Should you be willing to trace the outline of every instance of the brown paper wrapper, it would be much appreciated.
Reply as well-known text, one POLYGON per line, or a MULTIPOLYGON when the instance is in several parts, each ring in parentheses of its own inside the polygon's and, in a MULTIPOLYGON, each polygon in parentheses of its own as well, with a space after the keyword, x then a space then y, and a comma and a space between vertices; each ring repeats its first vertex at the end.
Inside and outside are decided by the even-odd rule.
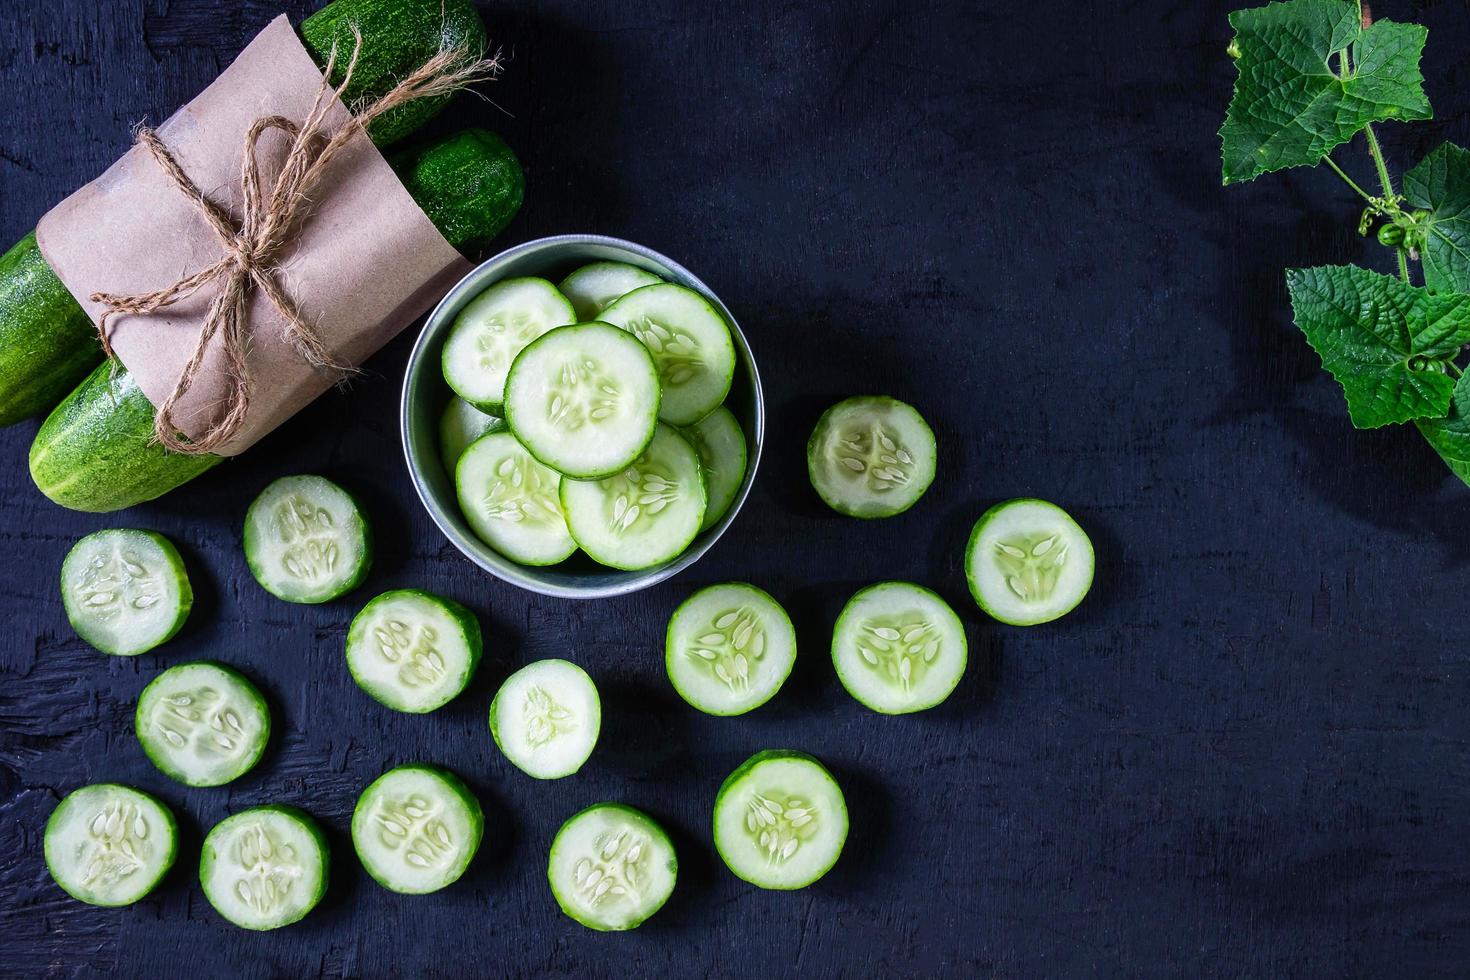
MULTIPOLYGON (((310 192, 314 205, 277 267, 277 277, 338 363, 358 365, 428 308, 471 267, 424 215, 367 135, 358 133, 310 192)), ((220 259, 222 247, 195 204, 183 195, 143 147, 136 146, 97 179, 76 192, 40 219, 36 235, 43 257, 96 323, 107 308, 87 298, 94 292, 151 293, 220 259)), ((240 214, 240 170, 246 132, 258 117, 277 115, 299 121, 306 117, 323 77, 284 16, 273 21, 209 87, 157 129, 157 134, 198 188, 229 213, 240 214)), ((310 367, 281 338, 281 316, 258 288, 250 293, 250 407, 242 429, 218 452, 233 456, 243 451, 329 388, 332 380, 310 367)), ((193 352, 217 285, 211 284, 174 305, 148 316, 120 315, 110 321, 114 351, 156 408, 168 397, 193 352)), ((192 388, 173 412, 181 431, 194 438, 207 429, 226 384, 216 336, 192 388)), ((267 187, 289 143, 280 133, 267 133, 259 143, 267 187)), ((325 128, 331 133, 349 118, 346 107, 334 100, 325 128)))

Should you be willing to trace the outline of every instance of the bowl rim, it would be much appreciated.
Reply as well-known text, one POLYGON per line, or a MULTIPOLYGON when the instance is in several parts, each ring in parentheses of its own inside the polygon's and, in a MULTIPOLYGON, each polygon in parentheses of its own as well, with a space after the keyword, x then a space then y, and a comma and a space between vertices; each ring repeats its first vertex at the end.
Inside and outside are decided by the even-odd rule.
MULTIPOLYGON (((763 386, 752 350, 734 315, 713 290, 686 267, 654 249, 617 237, 587 233, 565 233, 533 239, 505 249, 479 263, 445 294, 430 312, 411 349, 405 368, 400 398, 399 433, 405 462, 418 499, 434 523, 461 554, 492 576, 521 589, 552 597, 586 599, 615 597, 646 589, 669 579, 698 561, 723 535, 745 503, 755 479, 763 450, 765 422, 763 386), (662 268, 683 284, 701 293, 724 316, 729 324, 739 363, 749 374, 752 397, 752 431, 746 434, 748 450, 745 476, 726 514, 714 526, 701 532, 687 549, 669 562, 636 572, 607 569, 608 574, 617 578, 604 584, 572 585, 541 580, 535 567, 519 565, 495 551, 476 536, 463 534, 423 477, 418 460, 425 452, 418 446, 412 423, 414 379, 423 368, 427 346, 447 327, 448 311, 494 284, 486 270, 555 246, 592 246, 623 251, 662 268)), ((438 448, 431 447, 437 463, 438 448)), ((587 261, 613 261, 591 257, 587 261)))

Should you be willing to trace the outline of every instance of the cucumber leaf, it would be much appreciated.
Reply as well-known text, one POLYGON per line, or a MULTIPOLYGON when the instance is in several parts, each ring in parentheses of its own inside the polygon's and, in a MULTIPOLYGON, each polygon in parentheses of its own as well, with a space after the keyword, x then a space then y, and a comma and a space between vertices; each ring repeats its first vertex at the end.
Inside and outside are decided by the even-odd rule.
POLYGON ((1462 376, 1456 384, 1450 416, 1442 419, 1416 419, 1416 424, 1428 443, 1437 451, 1450 470, 1463 481, 1470 485, 1470 374, 1462 376))
POLYGON ((1424 27, 1379 20, 1364 30, 1357 4, 1340 0, 1292 0, 1232 13, 1229 20, 1236 33, 1238 80, 1221 130, 1223 183, 1250 180, 1265 172, 1316 163, 1373 121, 1429 119, 1433 112, 1423 91, 1419 60, 1427 33, 1424 27), (1353 67, 1344 75, 1337 55, 1347 49, 1353 67))
POLYGON ((1404 176, 1403 186, 1406 199, 1412 206, 1429 210, 1421 256, 1426 287, 1435 292, 1470 293, 1470 151, 1450 143, 1445 143, 1432 152, 1404 176))
POLYGON ((1287 271, 1287 280, 1296 323, 1344 391, 1353 425, 1363 429, 1421 418, 1441 418, 1448 413, 1455 385, 1446 366, 1470 339, 1470 295, 1436 295, 1397 279, 1354 266, 1328 266, 1287 271))

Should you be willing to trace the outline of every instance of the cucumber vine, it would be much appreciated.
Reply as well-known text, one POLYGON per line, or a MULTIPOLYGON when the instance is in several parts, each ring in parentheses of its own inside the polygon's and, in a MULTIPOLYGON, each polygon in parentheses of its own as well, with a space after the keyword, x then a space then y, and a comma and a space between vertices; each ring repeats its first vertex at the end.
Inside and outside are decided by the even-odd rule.
POLYGON ((1221 132, 1223 182, 1228 185, 1287 168, 1325 164, 1363 200, 1358 234, 1372 234, 1396 256, 1396 277, 1349 265, 1286 270, 1294 321, 1343 390, 1352 424, 1361 429, 1412 421, 1455 474, 1470 484, 1470 383, 1459 360, 1470 341, 1470 151, 1447 142, 1405 173, 1397 188, 1374 129, 1376 122, 1426 120, 1433 116, 1418 66, 1428 32, 1421 26, 1374 20, 1360 0, 1292 0, 1230 14, 1235 36, 1227 49, 1239 72, 1221 132), (1330 155, 1361 134, 1378 176, 1378 193, 1363 189, 1330 155))

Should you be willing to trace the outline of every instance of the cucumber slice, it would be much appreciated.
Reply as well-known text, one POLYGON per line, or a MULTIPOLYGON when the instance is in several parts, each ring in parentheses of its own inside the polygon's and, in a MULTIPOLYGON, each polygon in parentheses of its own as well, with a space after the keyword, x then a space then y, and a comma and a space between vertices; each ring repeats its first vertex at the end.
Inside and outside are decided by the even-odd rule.
POLYGON ((984 513, 973 528, 966 551, 966 572, 970 590, 981 609, 1000 622, 1021 626, 1037 625, 1057 619, 1074 609, 1088 593, 1094 577, 1095 553, 1088 535, 1063 509, 1045 500, 1021 498, 998 503, 984 513))
POLYGON ((661 422, 647 450, 618 474, 598 481, 562 480, 561 501, 571 535, 586 553, 601 564, 625 570, 641 569, 670 560, 683 552, 700 530, 706 505, 703 478, 697 454, 688 441, 673 428, 661 422))
POLYGON ((408 713, 425 713, 441 707, 464 690, 476 669, 482 653, 482 634, 475 615, 455 601, 418 590, 403 589, 386 592, 371 600, 352 620, 346 643, 346 660, 353 678, 362 689, 387 708, 408 713))
POLYGON ((950 696, 962 677, 967 663, 967 641, 962 622, 947 603, 931 590, 906 582, 882 582, 855 593, 840 614, 833 631, 832 658, 840 682, 857 701, 883 714, 911 713, 936 706, 950 696))
POLYGON ((135 903, 151 892, 171 867, 177 854, 177 825, 170 810, 150 794, 116 783, 97 783, 77 789, 65 797, 49 817, 44 833, 44 853, 48 871, 59 886, 74 898, 91 905, 113 907, 135 903))
POLYGON ((745 583, 727 583, 706 587, 685 600, 672 615, 666 634, 665 666, 672 684, 683 700, 704 713, 720 716, 740 715, 765 703, 779 690, 793 668, 797 650, 795 631, 783 607, 765 591, 745 583))
POLYGON ((130 657, 151 650, 174 636, 183 625, 192 607, 193 593, 182 559, 171 542, 156 532, 127 529, 112 529, 95 532, 77 541, 64 560, 60 579, 63 603, 70 624, 82 639, 104 653, 130 657))
POLYGON ((554 779, 572 775, 588 760, 600 734, 601 711, 600 696, 591 678, 579 666, 557 658, 529 664, 509 676, 496 695, 489 710, 489 725, 494 741, 510 762, 525 773, 537 779, 554 779))
POLYGON ((145 753, 162 772, 185 785, 203 787, 223 785, 246 773, 261 759, 271 731, 270 712, 260 692, 245 676, 228 667, 208 661, 175 665, 157 676, 141 693, 135 715, 135 731, 145 753))
POLYGON ((496 416, 484 413, 459 397, 452 397, 440 420, 439 432, 441 459, 447 471, 452 475, 459 459, 468 446, 484 434, 505 428, 503 420, 496 416))
POLYGON ((551 845, 547 870, 551 891, 563 912, 586 927, 600 931, 632 930, 657 912, 671 895, 677 879, 677 857, 671 841, 659 823, 635 808, 616 803, 598 803, 579 812, 562 824, 551 845))
POLYGON ((935 435, 920 414, 907 403, 884 396, 858 396, 841 401, 824 412, 808 442, 807 457, 809 480, 822 499, 833 509, 845 515, 862 518, 882 518, 902 513, 916 503, 934 480, 936 460, 935 435))
POLYGON ((569 531, 560 500, 561 475, 534 459, 510 432, 496 432, 481 437, 463 453, 456 468, 456 490, 460 507, 471 527, 481 539, 511 560, 527 565, 550 565, 562 561, 577 549, 569 531))
POLYGON ((765 750, 752 756, 725 780, 716 796, 713 821, 714 841, 723 861, 737 877, 765 889, 788 890, 806 887, 821 878, 838 861, 848 834, 848 815, 844 797, 833 775, 813 757, 795 750, 765 750))
POLYGON ((647 350, 626 333, 601 322, 557 328, 529 346, 514 361, 506 385, 505 417, 513 434, 538 460, 565 475, 586 480, 611 475, 631 463, 647 445, 656 425, 660 395, 654 364, 647 350))
POLYGON ((205 896, 218 913, 233 924, 256 932, 275 929, 297 922, 317 906, 326 893, 329 875, 329 846, 318 824, 305 812, 290 806, 273 805, 250 808, 223 819, 210 830, 203 843, 198 876, 205 896))
POLYGON ((354 589, 365 579, 371 564, 371 533, 365 515, 354 498, 338 485, 318 475, 282 477, 266 487, 250 506, 245 519, 244 548, 247 562, 258 583, 272 594, 288 602, 314 604, 330 601, 354 589))
POLYGON ((723 316, 701 294, 677 284, 663 283, 639 288, 618 299, 601 313, 600 319, 633 333, 653 354, 663 391, 660 418, 674 425, 689 425, 701 419, 724 401, 732 384, 736 356, 730 329, 723 316))
POLYGON ((547 280, 531 277, 507 279, 490 287, 470 301, 458 315, 443 346, 441 365, 446 382, 461 398, 486 412, 500 415, 509 368, 520 352, 534 340, 556 327, 576 322, 576 315, 571 303, 547 280))
POLYGON ((601 261, 582 266, 567 276, 557 288, 572 302, 579 321, 584 322, 597 319, 602 310, 622 296, 638 288, 663 282, 657 275, 630 264, 608 261, 601 261))
POLYGON ((720 520, 732 505, 744 478, 747 464, 747 447, 743 432, 733 413, 722 405, 695 424, 682 430, 694 446, 700 458, 707 492, 708 502, 701 530, 706 530, 720 520))
POLYGON ((383 774, 363 791, 354 810, 351 831, 357 856, 370 875, 387 889, 404 894, 425 894, 447 887, 463 874, 478 849, 483 834, 484 820, 480 803, 460 779, 445 769, 421 765, 402 765, 383 774))

